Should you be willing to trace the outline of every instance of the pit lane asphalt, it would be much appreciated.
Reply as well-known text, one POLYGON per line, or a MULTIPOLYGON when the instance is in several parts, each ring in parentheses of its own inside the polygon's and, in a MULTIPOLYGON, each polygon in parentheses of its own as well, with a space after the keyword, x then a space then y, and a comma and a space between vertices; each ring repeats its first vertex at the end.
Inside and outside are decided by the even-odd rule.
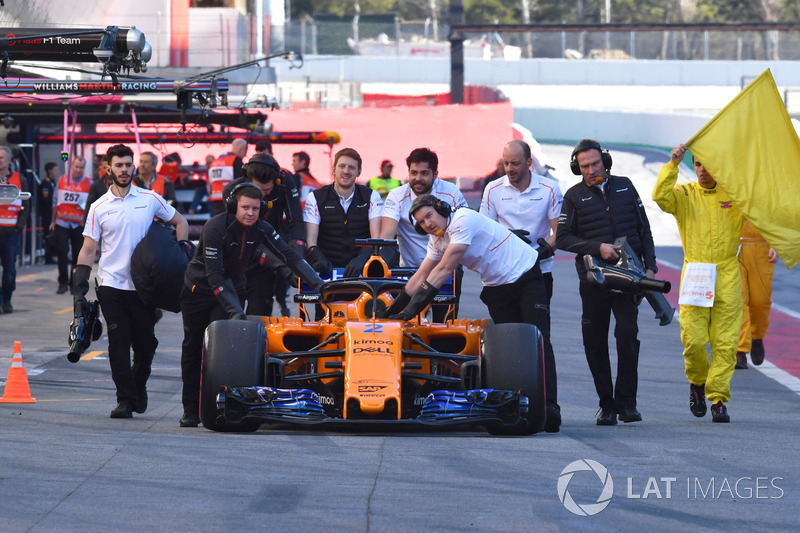
MULTIPOLYGON (((398 432, 268 426, 253 434, 221 434, 177 427, 181 415, 179 351, 182 338, 180 315, 167 313, 156 328, 160 344, 149 383, 149 410, 127 421, 107 417, 115 402, 105 351, 105 337, 89 348, 100 354, 72 365, 65 358, 72 297, 57 294, 55 266, 36 266, 19 270, 13 315, 0 315, 0 380, 5 378, 14 341, 19 341, 35 404, 0 404, 0 531, 214 531, 239 529, 307 531, 491 531, 796 530, 800 472, 795 459, 799 421, 798 395, 754 368, 734 373, 729 425, 690 415, 677 321, 660 328, 645 303, 641 309, 639 406, 644 421, 610 427, 595 426, 597 399, 584 356, 580 331, 580 304, 572 255, 559 253, 555 265, 555 293, 552 312, 553 340, 558 368, 560 401, 564 420, 560 433, 498 439, 478 430, 398 432), (607 467, 614 486, 607 508, 592 516, 575 516, 559 501, 559 479, 567 465, 586 458, 607 467)), ((593 471, 583 470, 563 485, 577 505, 596 504, 604 485, 593 471)), ((486 317, 475 275, 466 273, 461 317, 486 317)), ((777 296, 798 312, 796 274, 779 267, 775 282, 793 287, 777 296)), ((680 249, 659 249, 658 257, 680 265, 680 249)))

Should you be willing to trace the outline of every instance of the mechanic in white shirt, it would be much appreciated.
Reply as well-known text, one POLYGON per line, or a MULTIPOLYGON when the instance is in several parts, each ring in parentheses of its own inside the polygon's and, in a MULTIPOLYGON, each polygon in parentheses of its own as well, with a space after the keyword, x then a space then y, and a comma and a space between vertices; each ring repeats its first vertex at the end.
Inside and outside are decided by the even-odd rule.
MULTIPOLYGON (((556 181, 532 172, 533 159, 530 147, 525 141, 513 140, 505 145, 502 154, 502 160, 506 174, 488 184, 484 190, 479 212, 511 229, 520 230, 534 248, 540 244, 539 239, 544 239, 551 248, 555 248, 555 237, 563 200, 563 195, 556 181)), ((548 306, 552 298, 553 288, 553 257, 539 261, 542 272, 548 296, 548 306)))
MULTIPOLYGON (((409 216, 410 205, 421 195, 432 195, 457 208, 466 207, 467 203, 459 188, 452 183, 438 178, 438 155, 427 148, 415 148, 406 159, 408 170, 408 182, 390 191, 385 200, 381 219, 380 238, 385 239, 397 238, 399 247, 399 262, 394 247, 383 247, 380 253, 390 268, 398 265, 411 268, 418 268, 425 259, 429 236, 416 232, 409 216)), ((458 299, 460 297, 463 268, 459 265, 455 272, 454 292, 457 298, 453 319, 457 317, 458 299)), ((432 311, 433 322, 444 322, 446 318, 447 308, 436 306, 432 311)))
POLYGON ((453 211, 447 203, 431 195, 424 195, 417 198, 410 207, 410 215, 419 227, 429 235, 429 239, 426 258, 390 307, 377 313, 381 317, 387 317, 409 320, 421 312, 433 299, 456 265, 461 264, 479 274, 484 287, 480 296, 495 323, 526 323, 535 325, 541 332, 544 344, 547 415, 545 432, 559 432, 561 420, 560 409, 556 401, 555 364, 550 337, 549 309, 546 292, 538 260, 541 253, 547 251, 530 247, 506 227, 472 210, 463 208, 453 211))
POLYGON ((87 303, 85 296, 89 288, 89 281, 98 243, 103 241, 98 271, 99 287, 96 292, 107 325, 109 362, 113 380, 116 386, 118 404, 111 412, 111 418, 131 418, 133 412, 144 413, 147 407, 146 383, 151 371, 151 365, 158 342, 155 336, 156 308, 145 305, 137 295, 131 276, 131 257, 136 246, 146 236, 155 216, 175 227, 177 240, 185 241, 188 236, 188 225, 185 218, 156 193, 131 185, 134 167, 132 150, 123 144, 110 147, 107 153, 112 183, 107 192, 90 206, 84 232, 84 240, 73 275, 73 293, 76 318, 85 314, 87 303), (133 348, 133 363, 131 366, 131 348, 133 348))

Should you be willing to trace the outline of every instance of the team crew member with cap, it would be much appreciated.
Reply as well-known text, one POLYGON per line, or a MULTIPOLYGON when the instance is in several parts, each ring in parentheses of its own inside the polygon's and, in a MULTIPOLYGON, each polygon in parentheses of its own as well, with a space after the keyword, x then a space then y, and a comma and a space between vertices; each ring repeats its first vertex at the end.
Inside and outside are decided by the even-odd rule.
POLYGON ((323 282, 310 266, 280 238, 271 225, 263 219, 266 206, 261 189, 254 183, 241 183, 232 190, 225 202, 226 212, 211 218, 205 225, 194 257, 187 266, 181 298, 184 332, 181 360, 183 387, 182 399, 184 414, 180 421, 180 427, 196 427, 200 423, 199 410, 201 368, 204 331, 212 321, 223 319, 247 319, 242 306, 247 271, 255 261, 265 268, 289 270, 317 289, 323 282))
MULTIPOLYGON (((415 230, 409 214, 409 208, 416 199, 423 195, 432 195, 456 208, 468 206, 466 200, 458 187, 447 181, 438 179, 438 155, 427 148, 418 148, 413 150, 406 159, 408 170, 408 182, 390 191, 385 200, 381 219, 380 238, 391 239, 397 238, 399 247, 399 264, 405 267, 418 268, 424 260, 428 243, 428 236, 424 232, 420 234, 415 230)), ((398 264, 395 248, 385 247, 380 252, 390 267, 398 264)), ((443 322, 446 317, 446 308, 435 306, 432 312, 434 322, 443 322)), ((460 287, 463 270, 460 266, 456 269, 455 290, 456 297, 460 296, 460 287)))
POLYGON ((400 186, 401 182, 390 175, 393 168, 391 161, 387 160, 382 160, 380 168, 381 174, 372 178, 368 184, 370 188, 378 192, 382 199, 386 199, 388 193, 392 190, 400 186))
MULTIPOLYGON (((243 169, 245 176, 230 183, 223 192, 223 197, 227 199, 233 189, 241 183, 253 183, 261 189, 267 207, 262 217, 266 221, 274 228, 280 228, 285 219, 290 235, 289 243, 302 258, 305 254, 305 234, 298 191, 294 186, 294 180, 292 175, 282 170, 272 156, 262 153, 258 153, 251 157, 243 169)), ((272 300, 275 293, 276 272, 262 267, 255 260, 247 271, 246 293, 247 297, 247 315, 272 316, 272 300)))
POLYGON ((89 280, 98 244, 103 241, 98 271, 99 285, 97 294, 107 327, 109 362, 113 380, 116 386, 118 404, 111 412, 111 418, 130 418, 133 412, 144 413, 147 407, 146 383, 151 371, 151 365, 158 343, 154 331, 156 320, 156 308, 144 305, 136 292, 131 276, 131 257, 136 246, 146 236, 155 216, 175 227, 177 240, 186 240, 188 236, 188 225, 185 219, 159 195, 131 184, 133 169, 133 152, 126 145, 115 145, 108 149, 109 170, 112 182, 107 192, 90 206, 84 233, 84 241, 73 274, 73 297, 76 317, 86 313, 87 302, 85 296, 89 289, 89 280), (131 348, 133 348, 133 364, 131 365, 131 348))
POLYGON ((554 356, 550 338, 549 310, 545 288, 538 262, 539 251, 529 246, 502 225, 470 209, 451 210, 449 204, 431 195, 417 197, 409 209, 410 215, 417 225, 429 235, 426 257, 391 306, 379 312, 380 316, 410 320, 430 304, 441 286, 459 263, 479 274, 484 287, 480 296, 495 323, 526 323, 535 325, 541 332, 544 344, 547 415, 545 431, 559 432, 561 420, 560 409, 556 401, 556 386, 554 356))
MULTIPOLYGON (((557 182, 532 172, 533 159, 529 145, 522 140, 512 140, 504 146, 501 160, 505 169, 505 175, 487 184, 484 190, 479 212, 511 229, 522 230, 533 247, 537 246, 538 239, 545 239, 551 248, 555 247, 556 232, 563 201, 563 197, 557 182)), ((549 304, 553 291, 553 257, 539 261, 547 291, 549 304)))
POLYGON ((600 414, 597 420, 597 425, 616 425, 618 418, 625 423, 643 420, 637 406, 639 342, 638 337, 638 300, 636 295, 605 290, 587 280, 583 257, 587 254, 601 256, 604 261, 613 262, 619 258, 618 247, 613 244, 618 237, 627 237, 627 241, 642 260, 648 277, 652 278, 657 270, 654 245, 649 223, 640 198, 630 179, 609 174, 612 158, 594 139, 582 139, 572 151, 570 166, 573 173, 582 176, 582 181, 569 189, 565 194, 557 231, 556 242, 558 248, 576 253, 576 267, 580 281, 579 287, 582 303, 582 335, 587 360, 599 398, 600 414), (616 320, 615 333, 618 360, 616 386, 612 386, 611 369, 608 345, 608 332, 612 311, 616 320))

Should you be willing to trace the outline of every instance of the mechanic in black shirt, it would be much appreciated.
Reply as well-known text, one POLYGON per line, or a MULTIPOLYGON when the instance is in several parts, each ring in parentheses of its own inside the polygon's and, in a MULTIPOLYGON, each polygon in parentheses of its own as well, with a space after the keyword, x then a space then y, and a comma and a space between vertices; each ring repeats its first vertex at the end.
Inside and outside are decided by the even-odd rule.
POLYGON ((316 289, 322 285, 322 280, 302 258, 279 237, 271 225, 262 219, 267 206, 260 188, 252 183, 241 183, 233 189, 225 204, 226 211, 211 218, 204 226, 196 253, 187 268, 181 295, 181 306, 184 330, 181 360, 183 387, 182 399, 184 414, 180 421, 180 427, 196 427, 199 423, 199 401, 203 338, 205 330, 212 321, 223 319, 246 319, 243 307, 243 295, 246 282, 245 274, 255 260, 269 268, 289 269, 316 289))
MULTIPOLYGON (((275 229, 279 229, 285 217, 289 230, 289 244, 301 257, 305 257, 305 231, 298 192, 294 185, 294 179, 290 173, 283 171, 272 156, 256 152, 243 167, 244 176, 229 183, 223 190, 223 201, 229 197, 232 190, 241 183, 253 183, 261 189, 266 203, 266 210, 261 219, 266 221, 275 229)), ((246 273, 247 283, 246 290, 247 314, 253 316, 271 316, 276 282, 276 272, 262 267, 255 260, 246 273)))
POLYGON ((616 425, 617 417, 624 422, 642 421, 637 405, 639 341, 638 337, 638 305, 640 298, 633 294, 605 290, 587 280, 583 257, 587 254, 602 257, 604 261, 615 262, 619 257, 619 247, 613 244, 618 237, 627 237, 627 241, 643 261, 648 277, 652 278, 657 270, 654 245, 649 223, 641 199, 629 178, 609 175, 612 162, 610 154, 594 139, 582 139, 572 151, 570 166, 573 173, 582 176, 582 181, 569 189, 565 194, 556 234, 557 248, 577 253, 576 266, 580 281, 579 287, 582 303, 582 330, 585 353, 598 395, 601 411, 597 421, 597 425, 616 425), (612 387, 611 370, 608 345, 608 331, 612 310, 616 321, 615 332, 618 360, 616 385, 612 387))

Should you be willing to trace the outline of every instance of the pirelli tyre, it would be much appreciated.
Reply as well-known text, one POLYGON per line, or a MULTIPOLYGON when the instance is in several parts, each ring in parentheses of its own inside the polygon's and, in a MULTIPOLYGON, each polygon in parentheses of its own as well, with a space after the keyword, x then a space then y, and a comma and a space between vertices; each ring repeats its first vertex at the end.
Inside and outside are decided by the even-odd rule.
POLYGON ((528 410, 519 424, 512 426, 499 424, 490 424, 487 428, 490 433, 498 435, 529 435, 542 431, 546 420, 546 403, 544 373, 544 348, 541 334, 536 326, 529 324, 508 323, 489 325, 481 334, 481 365, 482 387, 487 388, 509 390, 520 390, 528 399, 528 410))
POLYGON ((266 344, 266 333, 263 323, 246 320, 221 320, 210 323, 205 334, 201 384, 200 415, 203 426, 207 429, 224 432, 255 432, 263 421, 246 419, 236 423, 226 422, 221 418, 222 410, 218 409, 216 399, 222 386, 256 386, 262 384, 264 372, 266 344))

